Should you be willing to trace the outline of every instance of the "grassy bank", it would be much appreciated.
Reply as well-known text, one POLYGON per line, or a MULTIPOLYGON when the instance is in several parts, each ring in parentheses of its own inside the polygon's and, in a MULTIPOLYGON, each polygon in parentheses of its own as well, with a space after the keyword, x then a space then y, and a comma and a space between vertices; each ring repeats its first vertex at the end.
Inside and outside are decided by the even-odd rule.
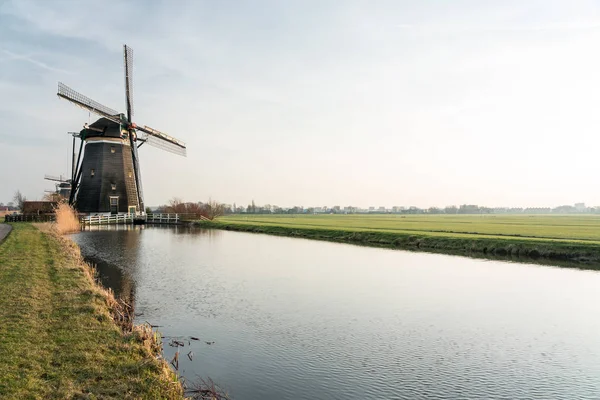
POLYGON ((150 338, 140 329, 126 335, 114 322, 111 312, 111 299, 94 282, 89 267, 82 263, 77 246, 69 241, 49 232, 43 232, 30 224, 14 224, 12 232, 0 247, 0 398, 50 398, 54 399, 77 398, 109 398, 182 399, 181 385, 173 380, 173 375, 164 362, 157 360, 150 338))
POLYGON ((593 216, 398 216, 342 215, 260 216, 230 216, 221 218, 215 222, 197 222, 201 226, 240 231, 251 232, 388 247, 413 250, 420 250, 461 254, 539 258, 592 264, 600 263, 600 218, 593 216))

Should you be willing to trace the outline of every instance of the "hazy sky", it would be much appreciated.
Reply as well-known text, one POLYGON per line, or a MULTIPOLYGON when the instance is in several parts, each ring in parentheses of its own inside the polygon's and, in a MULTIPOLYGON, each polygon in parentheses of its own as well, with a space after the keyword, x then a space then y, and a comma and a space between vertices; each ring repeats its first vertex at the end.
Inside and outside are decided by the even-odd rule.
POLYGON ((416 206, 422 207, 469 203, 491 206, 549 206, 579 202, 600 206, 600 2, 596 1, 217 1, 0 1, 0 201, 8 202, 17 188, 30 198, 40 198, 51 183, 43 180, 44 174, 69 174, 70 132, 89 121, 88 113, 55 96, 59 80, 107 106, 124 111, 122 43, 134 48, 135 122, 160 129, 188 143, 187 159, 153 148, 141 147, 141 165, 146 204, 158 205, 175 196, 196 201, 211 198, 228 203, 293 205, 416 206))

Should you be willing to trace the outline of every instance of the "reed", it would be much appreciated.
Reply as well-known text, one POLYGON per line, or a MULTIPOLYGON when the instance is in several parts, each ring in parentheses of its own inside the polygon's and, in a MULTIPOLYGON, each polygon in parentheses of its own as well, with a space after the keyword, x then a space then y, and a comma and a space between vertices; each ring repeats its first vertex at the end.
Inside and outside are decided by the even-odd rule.
POLYGON ((64 202, 60 202, 55 209, 56 221, 55 226, 57 233, 62 234, 71 233, 80 231, 81 227, 76 211, 69 205, 64 202))

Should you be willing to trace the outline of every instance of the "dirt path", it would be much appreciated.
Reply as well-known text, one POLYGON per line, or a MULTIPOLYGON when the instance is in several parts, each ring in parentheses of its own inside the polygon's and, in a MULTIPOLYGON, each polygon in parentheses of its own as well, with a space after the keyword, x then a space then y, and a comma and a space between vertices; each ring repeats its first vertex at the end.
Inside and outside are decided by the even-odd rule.
POLYGON ((0 243, 1 243, 11 230, 13 228, 9 225, 0 223, 0 243))

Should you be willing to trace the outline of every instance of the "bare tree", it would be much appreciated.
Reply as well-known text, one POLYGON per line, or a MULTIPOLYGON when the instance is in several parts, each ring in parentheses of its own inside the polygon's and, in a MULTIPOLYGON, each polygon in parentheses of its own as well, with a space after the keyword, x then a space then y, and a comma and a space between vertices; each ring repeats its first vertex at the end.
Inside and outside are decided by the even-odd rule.
POLYGON ((180 198, 174 198, 170 200, 168 205, 159 206, 158 212, 165 213, 173 213, 182 214, 182 218, 189 219, 209 219, 211 220, 217 217, 224 215, 225 211, 225 205, 212 200, 206 203, 198 202, 185 202, 180 198))
POLYGON ((186 210, 185 204, 181 198, 179 198, 175 197, 169 201, 169 205, 165 208, 167 208, 167 212, 172 213, 184 213, 186 210))
POLYGON ((16 205, 17 208, 22 211, 23 209, 23 203, 27 200, 25 196, 18 190, 17 190, 14 195, 13 200, 16 205))
POLYGON ((60 202, 64 200, 63 196, 62 196, 58 193, 47 193, 43 196, 42 200, 47 201, 56 202, 56 203, 60 202))
POLYGON ((209 202, 205 204, 207 210, 208 218, 211 220, 218 217, 223 215, 224 213, 224 205, 215 201, 209 198, 209 202))

